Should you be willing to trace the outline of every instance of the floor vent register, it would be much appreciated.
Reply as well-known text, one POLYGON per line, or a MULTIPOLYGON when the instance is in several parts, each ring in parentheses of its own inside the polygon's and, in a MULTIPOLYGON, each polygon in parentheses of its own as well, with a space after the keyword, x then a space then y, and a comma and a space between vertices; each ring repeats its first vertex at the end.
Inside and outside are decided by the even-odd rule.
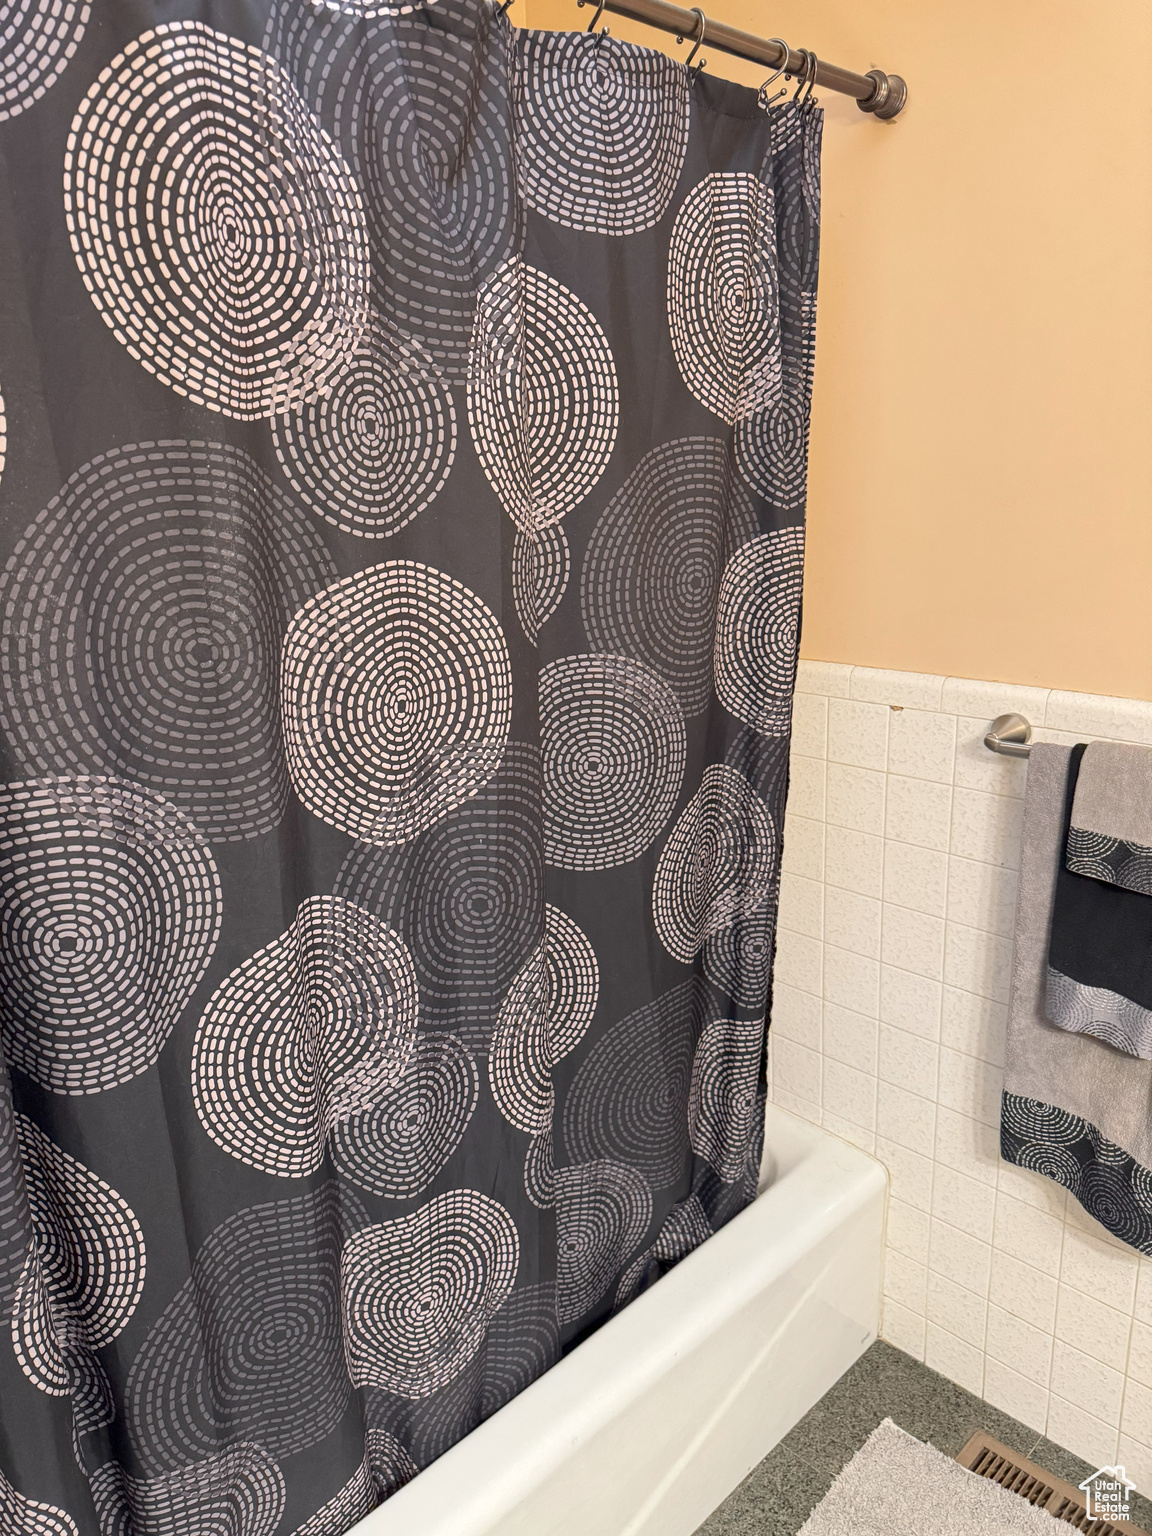
POLYGON ((1086 1492, 1072 1486, 983 1432, 978 1432, 971 1437, 957 1456, 957 1461, 966 1468, 1028 1499, 1030 1503, 1088 1536, 1147 1536, 1143 1529, 1125 1520, 1098 1517, 1088 1512, 1086 1492))

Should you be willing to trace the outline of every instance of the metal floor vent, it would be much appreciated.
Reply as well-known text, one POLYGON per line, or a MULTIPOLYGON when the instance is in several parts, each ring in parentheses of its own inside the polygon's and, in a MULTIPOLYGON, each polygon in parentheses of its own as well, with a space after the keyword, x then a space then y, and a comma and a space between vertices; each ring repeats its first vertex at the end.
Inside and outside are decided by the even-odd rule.
POLYGON ((1140 1528, 1130 1522, 1088 1517, 1084 1492, 1053 1475, 984 1432, 978 1432, 971 1437, 956 1458, 960 1465, 1028 1499, 1030 1503, 1088 1536, 1149 1536, 1140 1528))

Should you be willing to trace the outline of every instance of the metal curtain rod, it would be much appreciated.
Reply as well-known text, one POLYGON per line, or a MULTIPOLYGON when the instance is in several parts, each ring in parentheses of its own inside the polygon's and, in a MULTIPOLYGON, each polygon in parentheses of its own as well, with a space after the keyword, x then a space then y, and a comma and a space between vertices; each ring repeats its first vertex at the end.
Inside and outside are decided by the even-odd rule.
MULTIPOLYGON (((803 81, 810 73, 813 56, 782 44, 779 39, 766 39, 705 17, 702 10, 688 10, 661 0, 577 0, 578 5, 597 3, 597 10, 590 31, 604 10, 691 40, 698 46, 709 45, 733 56, 777 69, 803 81)), ((894 118, 902 109, 907 101, 907 83, 900 77, 876 69, 861 75, 817 59, 813 84, 855 98, 860 109, 882 119, 894 118)))

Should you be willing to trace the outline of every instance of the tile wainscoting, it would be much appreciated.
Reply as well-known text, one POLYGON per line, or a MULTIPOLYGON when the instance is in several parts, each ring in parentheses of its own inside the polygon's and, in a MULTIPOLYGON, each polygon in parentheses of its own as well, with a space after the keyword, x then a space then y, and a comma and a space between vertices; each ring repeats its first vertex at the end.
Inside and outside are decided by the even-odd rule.
POLYGON ((1039 740, 1115 739, 1152 745, 1152 703, 825 663, 801 662, 795 711, 770 1050, 770 1093, 774 1101, 876 1154, 891 1174, 882 1337, 1093 1464, 1121 1461, 1141 1489, 1152 1494, 1152 1262, 1112 1239, 1061 1187, 998 1159, 998 1127, 1026 762, 994 756, 981 743, 992 717, 1013 709, 1028 717, 1039 740))

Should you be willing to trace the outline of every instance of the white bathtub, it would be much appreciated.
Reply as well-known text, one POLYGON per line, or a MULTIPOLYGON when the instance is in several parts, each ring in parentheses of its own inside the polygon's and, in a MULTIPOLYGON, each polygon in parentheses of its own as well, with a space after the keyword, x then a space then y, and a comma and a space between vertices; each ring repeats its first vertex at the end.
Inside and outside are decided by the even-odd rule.
POLYGON ((688 1536, 871 1343, 878 1331, 886 1174, 880 1164, 851 1146, 769 1105, 761 1193, 752 1205, 605 1326, 355 1527, 354 1536, 688 1536))

